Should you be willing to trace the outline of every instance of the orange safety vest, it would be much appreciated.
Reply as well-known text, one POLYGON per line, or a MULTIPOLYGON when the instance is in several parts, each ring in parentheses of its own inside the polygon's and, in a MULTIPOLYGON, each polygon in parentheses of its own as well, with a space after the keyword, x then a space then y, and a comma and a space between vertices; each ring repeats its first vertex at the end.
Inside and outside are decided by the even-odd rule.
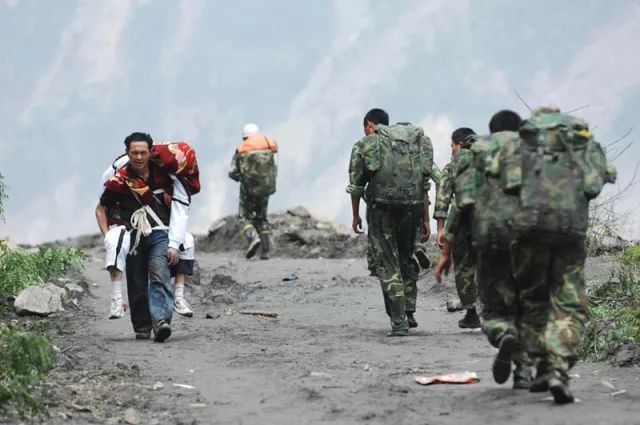
POLYGON ((278 153, 278 146, 276 142, 272 139, 264 135, 260 134, 255 134, 244 139, 237 149, 238 154, 243 154, 247 152, 258 150, 270 150, 274 153, 278 153))

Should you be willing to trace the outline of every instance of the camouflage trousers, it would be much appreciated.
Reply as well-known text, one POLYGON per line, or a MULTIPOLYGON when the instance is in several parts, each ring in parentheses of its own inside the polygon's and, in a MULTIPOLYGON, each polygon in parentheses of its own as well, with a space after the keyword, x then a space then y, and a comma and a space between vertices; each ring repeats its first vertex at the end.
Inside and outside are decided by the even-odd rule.
MULTIPOLYGON (((419 274, 419 267, 417 268, 415 279, 407 283, 409 289, 405 294, 405 313, 416 313, 417 297, 417 282, 419 274)), ((366 256, 367 258, 367 268, 369 271, 377 273, 377 264, 374 255, 371 242, 369 239, 366 256)), ((416 243, 414 247, 414 251, 420 249, 425 249, 423 245, 416 243)), ((387 311, 389 315, 388 299, 385 297, 385 307, 387 311)), ((367 213, 367 223, 370 223, 368 212, 367 213)), ((419 237, 419 230, 416 231, 417 237, 419 237)), ((423 220, 421 216, 419 220, 423 220)))
POLYGON ((578 359, 577 351, 580 344, 588 314, 584 282, 584 265, 586 254, 583 240, 554 244, 538 242, 520 241, 514 249, 514 275, 520 289, 521 304, 524 308, 521 314, 522 320, 522 339, 529 354, 540 371, 548 370, 564 379, 568 379, 568 371, 574 366, 578 359))
POLYGON ((461 304, 465 307, 469 307, 475 304, 477 295, 476 294, 475 274, 476 270, 475 262, 475 258, 472 251, 470 229, 466 226, 461 226, 460 231, 455 234, 452 249, 452 256, 454 271, 454 277, 456 288, 461 304))
POLYGON ((478 297, 481 303, 482 329, 489 341, 494 347, 498 348, 503 337, 510 334, 518 339, 518 349, 513 356, 513 361, 515 365, 514 377, 526 380, 530 379, 532 362, 528 355, 522 338, 523 334, 521 328, 523 321, 521 316, 524 310, 521 306, 521 295, 516 281, 513 276, 509 250, 479 249, 477 255, 477 269, 476 278, 478 297))
POLYGON ((416 283, 418 276, 418 266, 413 259, 413 253, 417 229, 416 224, 417 218, 422 216, 422 205, 414 206, 391 206, 375 204, 369 206, 367 211, 368 223, 368 234, 369 242, 378 277, 380 281, 387 313, 390 317, 392 329, 404 331, 409 329, 406 313, 415 311, 415 302, 417 291, 416 283))
POLYGON ((260 197, 253 196, 246 191, 241 184, 239 199, 239 217, 243 232, 245 231, 253 226, 257 232, 264 233, 269 231, 269 224, 267 218, 267 213, 269 197, 268 196, 260 197))

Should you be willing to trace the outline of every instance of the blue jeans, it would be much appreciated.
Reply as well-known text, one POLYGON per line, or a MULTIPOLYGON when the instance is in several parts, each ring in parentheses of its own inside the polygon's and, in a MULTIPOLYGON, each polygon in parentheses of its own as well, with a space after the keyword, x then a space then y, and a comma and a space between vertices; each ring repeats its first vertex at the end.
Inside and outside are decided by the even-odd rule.
MULTIPOLYGON (((166 255, 169 241, 167 231, 161 230, 153 230, 149 236, 141 238, 135 254, 128 253, 126 265, 127 285, 132 324, 135 332, 150 332, 160 321, 171 322, 174 305, 173 293, 168 262, 166 255)), ((135 233, 132 233, 131 240, 135 239, 135 233)))

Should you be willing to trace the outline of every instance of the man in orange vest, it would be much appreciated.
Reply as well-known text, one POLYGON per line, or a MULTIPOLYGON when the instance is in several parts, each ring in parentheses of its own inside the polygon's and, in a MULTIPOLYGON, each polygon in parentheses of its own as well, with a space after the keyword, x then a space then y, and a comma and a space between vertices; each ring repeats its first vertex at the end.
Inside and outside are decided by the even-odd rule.
POLYGON ((277 166, 275 156, 278 151, 278 145, 274 140, 260 133, 258 126, 254 124, 245 124, 242 134, 243 140, 234 153, 228 177, 240 183, 239 208, 239 216, 243 232, 248 240, 248 247, 246 253, 246 259, 254 256, 259 248, 261 248, 261 259, 268 259, 270 250, 269 225, 267 218, 267 211, 269 198, 276 190, 277 166))

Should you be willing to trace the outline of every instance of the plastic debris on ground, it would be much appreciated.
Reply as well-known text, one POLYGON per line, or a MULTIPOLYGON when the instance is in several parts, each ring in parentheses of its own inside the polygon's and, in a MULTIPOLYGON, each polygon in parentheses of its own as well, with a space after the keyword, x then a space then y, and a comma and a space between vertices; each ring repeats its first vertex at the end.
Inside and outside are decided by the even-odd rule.
POLYGON ((443 384, 470 384, 479 382, 480 380, 477 374, 478 373, 466 371, 468 372, 458 373, 446 374, 431 376, 419 376, 415 377, 416 382, 422 385, 443 384))

